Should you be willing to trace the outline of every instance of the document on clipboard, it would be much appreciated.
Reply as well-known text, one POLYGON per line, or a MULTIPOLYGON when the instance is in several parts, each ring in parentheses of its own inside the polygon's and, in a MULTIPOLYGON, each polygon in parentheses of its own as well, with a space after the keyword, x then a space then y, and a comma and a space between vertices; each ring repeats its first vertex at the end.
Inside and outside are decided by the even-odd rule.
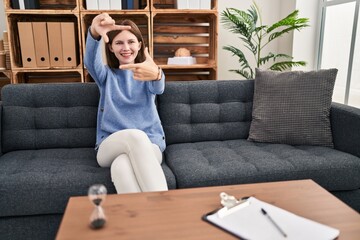
POLYGON ((230 208, 225 206, 219 210, 206 214, 202 219, 242 239, 249 239, 253 240, 260 239, 262 240, 267 239, 271 240, 278 239, 286 239, 297 240, 310 239, 325 240, 336 239, 339 235, 340 231, 336 229, 311 220, 302 217, 275 206, 259 200, 254 197, 247 198, 247 200, 239 202, 230 208))

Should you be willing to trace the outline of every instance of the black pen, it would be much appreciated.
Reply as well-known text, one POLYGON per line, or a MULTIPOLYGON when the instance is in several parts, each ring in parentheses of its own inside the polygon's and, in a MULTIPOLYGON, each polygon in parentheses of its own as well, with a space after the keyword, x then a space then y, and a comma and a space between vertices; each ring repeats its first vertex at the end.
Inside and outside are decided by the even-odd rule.
POLYGON ((279 231, 286 239, 287 235, 280 227, 271 217, 262 207, 261 210, 261 211, 272 223, 279 231))

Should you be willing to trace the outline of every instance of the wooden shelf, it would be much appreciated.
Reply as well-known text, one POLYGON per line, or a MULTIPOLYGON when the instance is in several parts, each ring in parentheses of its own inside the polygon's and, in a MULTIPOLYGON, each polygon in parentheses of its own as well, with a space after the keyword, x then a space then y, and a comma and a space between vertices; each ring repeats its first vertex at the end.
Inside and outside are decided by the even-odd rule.
POLYGON ((57 82, 84 82, 83 69, 79 68, 80 69, 70 69, 48 70, 44 70, 38 69, 29 71, 24 69, 12 70, 13 74, 13 84, 22 83, 34 83, 57 82))
POLYGON ((47 76, 56 78, 56 74, 65 75, 77 75, 69 78, 81 82, 92 81, 83 64, 83 56, 85 49, 86 35, 93 18, 101 12, 107 12, 116 20, 131 19, 138 25, 143 35, 145 43, 149 50, 155 62, 160 65, 166 74, 166 80, 192 80, 217 79, 217 47, 218 23, 217 0, 211 0, 211 9, 175 9, 175 0, 142 0, 140 9, 106 10, 86 10, 86 0, 40 0, 40 9, 12 9, 11 0, 4 0, 4 5, 9 37, 10 55, 12 83, 34 82, 47 76), (62 67, 23 68, 21 57, 20 43, 18 35, 17 22, 74 22, 75 28, 78 66, 70 68, 62 67), (196 57, 197 64, 191 65, 167 65, 167 59, 174 56, 176 50, 181 47, 189 49, 193 57, 196 57), (37 78, 40 73, 41 77, 37 78))

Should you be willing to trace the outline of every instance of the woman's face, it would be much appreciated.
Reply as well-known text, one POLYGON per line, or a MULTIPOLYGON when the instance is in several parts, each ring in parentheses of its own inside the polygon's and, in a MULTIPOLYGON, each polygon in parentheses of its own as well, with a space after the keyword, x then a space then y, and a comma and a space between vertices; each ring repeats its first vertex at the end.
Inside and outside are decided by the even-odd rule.
POLYGON ((123 30, 113 39, 112 43, 109 47, 111 52, 113 52, 119 61, 120 65, 134 63, 139 50, 141 49, 141 42, 139 42, 134 34, 127 30, 123 30))

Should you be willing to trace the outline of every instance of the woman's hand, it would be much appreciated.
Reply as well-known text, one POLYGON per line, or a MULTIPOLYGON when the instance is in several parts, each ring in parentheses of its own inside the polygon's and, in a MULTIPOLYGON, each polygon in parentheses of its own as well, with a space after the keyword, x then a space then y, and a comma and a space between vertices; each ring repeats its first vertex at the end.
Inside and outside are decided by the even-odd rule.
POLYGON ((115 25, 115 21, 107 13, 103 13, 98 15, 93 19, 90 29, 91 35, 96 39, 97 39, 101 36, 107 44, 109 40, 107 34, 109 31, 118 30, 127 30, 131 28, 130 26, 115 25))
POLYGON ((120 67, 119 68, 123 70, 127 69, 133 71, 134 79, 136 80, 145 81, 160 80, 161 78, 161 70, 155 63, 151 57, 148 51, 148 50, 147 46, 144 50, 144 54, 146 58, 145 62, 133 64, 126 64, 120 65, 120 67))

